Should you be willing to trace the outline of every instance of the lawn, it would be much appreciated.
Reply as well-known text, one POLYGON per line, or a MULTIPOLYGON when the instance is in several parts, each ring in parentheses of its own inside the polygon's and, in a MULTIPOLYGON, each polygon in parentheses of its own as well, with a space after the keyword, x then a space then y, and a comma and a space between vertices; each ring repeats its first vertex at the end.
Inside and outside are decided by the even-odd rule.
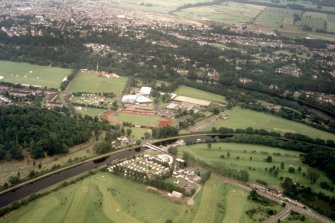
POLYGON ((270 131, 275 131, 284 133, 287 132, 299 133, 305 135, 315 138, 330 139, 335 140, 335 134, 330 133, 313 128, 298 122, 288 120, 272 115, 247 109, 243 109, 238 107, 234 107, 233 109, 225 111, 224 114, 229 116, 229 118, 225 120, 221 119, 216 122, 206 130, 210 130, 214 127, 218 128, 222 127, 233 128, 235 129, 240 128, 244 129, 248 127, 252 127, 255 129, 264 129, 270 131))
MULTIPOLYGON (((80 223, 103 222, 165 222, 168 218, 177 223, 198 222, 213 222, 236 223, 243 222, 248 223, 254 222, 245 213, 246 210, 257 207, 262 208, 263 206, 252 202, 247 199, 248 193, 236 187, 225 184, 218 178, 214 176, 210 178, 202 189, 195 197, 195 206, 187 206, 170 200, 154 193, 146 192, 146 185, 141 184, 130 181, 123 178, 100 172, 76 183, 38 199, 0 219, 4 223, 57 223, 61 222, 68 223, 76 222, 80 223), (218 207, 219 202, 223 208, 218 207)), ((279 211, 279 205, 271 207, 279 211)))
POLYGON ((70 84, 69 89, 70 92, 85 92, 94 93, 111 92, 115 93, 117 98, 120 98, 124 89, 125 89, 128 78, 120 76, 120 78, 114 78, 108 79, 110 78, 99 77, 96 73, 90 72, 82 72, 78 73, 70 84))
POLYGON ((262 180, 268 183, 269 186, 280 188, 280 177, 289 177, 300 183, 302 185, 311 186, 312 189, 318 192, 321 191, 326 194, 335 195, 335 194, 322 189, 319 186, 320 182, 325 181, 332 185, 331 180, 328 179, 322 171, 314 170, 320 174, 317 184, 312 185, 307 177, 302 175, 308 171, 309 167, 301 162, 300 156, 299 152, 285 150, 271 147, 245 144, 223 143, 214 143, 210 149, 207 148, 207 144, 195 144, 195 145, 179 147, 178 152, 180 157, 185 150, 198 159, 206 161, 208 163, 213 164, 213 162, 219 162, 227 167, 238 170, 246 170, 249 174, 249 182, 256 182, 256 180, 262 180), (280 167, 281 162, 284 162, 284 169, 280 168, 278 176, 275 176, 264 168, 270 168, 274 166, 280 167), (288 170, 289 166, 295 168, 296 172, 294 173, 289 173, 288 170), (264 161, 268 156, 272 156, 272 161, 271 163, 264 161), (302 171, 297 171, 299 166, 302 171), (224 158, 220 158, 223 154, 224 158))
POLYGON ((36 86, 41 87, 54 88, 58 89, 62 81, 66 77, 71 73, 71 69, 60 68, 58 67, 43 66, 35 65, 27 63, 23 63, 4 61, 0 61, 0 76, 2 76, 1 82, 7 82, 17 84, 24 84, 36 86))
POLYGON ((224 96, 219 95, 211 93, 193 88, 185 86, 181 86, 173 93, 177 93, 175 94, 183 96, 191 97, 204 100, 210 101, 214 101, 226 103, 226 100, 224 96))

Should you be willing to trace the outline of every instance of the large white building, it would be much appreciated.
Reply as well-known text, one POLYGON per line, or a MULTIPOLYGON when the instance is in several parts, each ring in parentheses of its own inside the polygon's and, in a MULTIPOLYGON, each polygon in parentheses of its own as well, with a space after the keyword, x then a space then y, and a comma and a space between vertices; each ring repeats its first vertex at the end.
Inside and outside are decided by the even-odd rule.
POLYGON ((127 104, 147 104, 152 103, 152 100, 149 98, 142 95, 133 94, 131 95, 124 95, 121 100, 122 103, 127 104))
POLYGON ((141 88, 139 92, 140 95, 146 96, 150 96, 151 90, 152 90, 151 87, 141 87, 141 88))

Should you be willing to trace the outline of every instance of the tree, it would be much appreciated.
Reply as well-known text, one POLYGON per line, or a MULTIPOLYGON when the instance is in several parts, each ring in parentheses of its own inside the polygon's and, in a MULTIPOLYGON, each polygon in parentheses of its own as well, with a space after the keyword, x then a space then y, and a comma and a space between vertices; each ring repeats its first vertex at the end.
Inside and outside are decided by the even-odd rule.
POLYGON ((117 100, 116 102, 115 100, 112 104, 112 108, 115 110, 119 109, 118 108, 117 100))
POLYGON ((308 168, 307 175, 309 178, 312 184, 315 184, 320 176, 320 174, 313 170, 309 169, 308 168))
POLYGON ((151 135, 149 132, 145 132, 144 135, 145 139, 149 139, 151 135))
POLYGON ((290 166, 288 169, 288 172, 291 173, 295 173, 295 168, 290 166))
POLYGON ((266 159, 266 163, 267 162, 271 163, 272 161, 272 156, 268 156, 266 159))
POLYGON ((211 142, 210 144, 209 142, 207 145, 208 150, 210 150, 212 146, 211 142))
POLYGON ((126 131, 127 136, 129 137, 132 133, 132 129, 128 128, 126 131))
POLYGON ((111 145, 107 144, 109 143, 103 142, 99 142, 95 144, 93 148, 95 152, 99 154, 103 154, 106 153, 111 152, 112 148, 111 145))
POLYGON ((282 170, 285 168, 284 162, 281 162, 280 167, 282 170))

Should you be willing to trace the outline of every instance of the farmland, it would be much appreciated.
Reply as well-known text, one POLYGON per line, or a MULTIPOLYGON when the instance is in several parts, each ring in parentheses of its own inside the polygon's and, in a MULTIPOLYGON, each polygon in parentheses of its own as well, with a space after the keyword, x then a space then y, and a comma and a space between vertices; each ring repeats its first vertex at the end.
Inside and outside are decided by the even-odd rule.
POLYGON ((68 76, 72 71, 69 69, 55 67, 34 65, 27 63, 23 63, 4 61, 0 61, 0 76, 4 77, 0 80, 2 82, 7 82, 17 84, 22 84, 59 89, 60 85, 64 78, 68 76))
POLYGON ((307 177, 302 175, 307 173, 309 167, 301 162, 300 156, 299 152, 285 150, 271 147, 245 144, 225 143, 214 143, 209 150, 206 144, 199 144, 188 146, 183 146, 178 149, 178 153, 180 156, 186 151, 198 159, 206 161, 208 163, 213 164, 213 162, 219 162, 227 167, 238 170, 246 170, 249 174, 249 178, 251 182, 256 182, 256 180, 261 180, 265 182, 270 186, 280 188, 280 177, 289 177, 293 179, 301 185, 311 186, 312 189, 316 191, 321 191, 326 194, 329 194, 330 192, 320 188, 320 182, 325 181, 333 185, 329 179, 321 172, 316 170, 315 171, 319 172, 320 176, 317 183, 312 185, 307 177), (284 162, 284 169, 279 170, 278 176, 274 176, 271 172, 265 170, 265 168, 269 169, 274 166, 280 167, 281 162, 284 162), (289 166, 295 168, 295 173, 289 173, 288 170, 289 166), (269 155, 272 156, 272 163, 266 162, 266 159, 269 155), (297 171, 300 166, 301 170, 297 171))
POLYGON ((231 2, 227 2, 219 5, 205 6, 198 7, 194 7, 187 9, 185 9, 175 14, 190 19, 211 20, 217 22, 228 24, 233 24, 237 25, 251 23, 254 18, 266 7, 248 4, 244 4, 231 2))
POLYGON ((128 77, 110 78, 99 77, 96 73, 90 72, 81 72, 76 75, 74 79, 70 84, 69 91, 72 92, 86 92, 93 93, 112 92, 117 96, 115 97, 120 98, 123 91, 126 85, 128 77))
MULTIPOLYGON (((34 201, 3 218, 1 222, 8 223, 32 222, 36 223, 49 221, 50 223, 57 222, 165 222, 168 218, 175 222, 223 222, 227 223, 242 222, 250 223, 255 222, 246 215, 245 211, 252 208, 264 208, 264 206, 254 203, 247 199, 248 193, 240 189, 226 184, 216 177, 211 177, 200 192, 195 197, 195 206, 190 206, 182 205, 177 202, 173 202, 154 193, 146 192, 146 186, 141 184, 135 183, 119 177, 104 173, 98 173, 67 187, 34 201), (219 202, 223 208, 218 207, 219 202)), ((275 205, 270 207, 275 210, 280 210, 280 205, 275 205)), ((268 216, 259 216, 260 220, 268 216)))
POLYGON ((149 0, 139 1, 141 2, 134 0, 124 0, 126 1, 122 1, 122 3, 114 3, 115 7, 119 7, 122 8, 139 10, 146 11, 163 13, 167 13, 176 9, 181 6, 185 4, 192 3, 190 4, 201 2, 206 2, 206 0, 188 0, 184 1, 176 0, 167 1, 161 0, 149 0))
POLYGON ((270 131, 275 131, 284 133, 287 132, 298 133, 306 135, 314 138, 331 139, 335 140, 335 136, 334 134, 319 130, 297 122, 288 120, 268 114, 263 113, 241 108, 235 107, 233 109, 225 111, 224 114, 229 116, 229 118, 225 120, 219 120, 215 122, 212 126, 208 127, 208 131, 213 127, 219 128, 220 127, 235 128, 233 129, 242 128, 252 127, 255 129, 264 129, 270 131))
POLYGON ((225 97, 220 95, 215 94, 204 91, 189 87, 185 86, 180 86, 174 93, 178 95, 190 97, 199 99, 203 100, 212 101, 222 102, 225 103, 226 101, 225 97))

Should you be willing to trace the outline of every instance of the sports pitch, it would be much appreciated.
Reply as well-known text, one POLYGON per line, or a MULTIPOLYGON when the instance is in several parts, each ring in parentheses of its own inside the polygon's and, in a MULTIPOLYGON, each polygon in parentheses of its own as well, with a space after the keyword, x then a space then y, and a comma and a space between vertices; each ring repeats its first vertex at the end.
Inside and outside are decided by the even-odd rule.
POLYGON ((35 65, 27 63, 22 63, 6 61, 0 61, 0 82, 7 82, 16 84, 31 85, 38 87, 56 88, 57 89, 59 88, 62 81, 66 77, 71 73, 71 69, 60 68, 58 67, 43 66, 35 65))

